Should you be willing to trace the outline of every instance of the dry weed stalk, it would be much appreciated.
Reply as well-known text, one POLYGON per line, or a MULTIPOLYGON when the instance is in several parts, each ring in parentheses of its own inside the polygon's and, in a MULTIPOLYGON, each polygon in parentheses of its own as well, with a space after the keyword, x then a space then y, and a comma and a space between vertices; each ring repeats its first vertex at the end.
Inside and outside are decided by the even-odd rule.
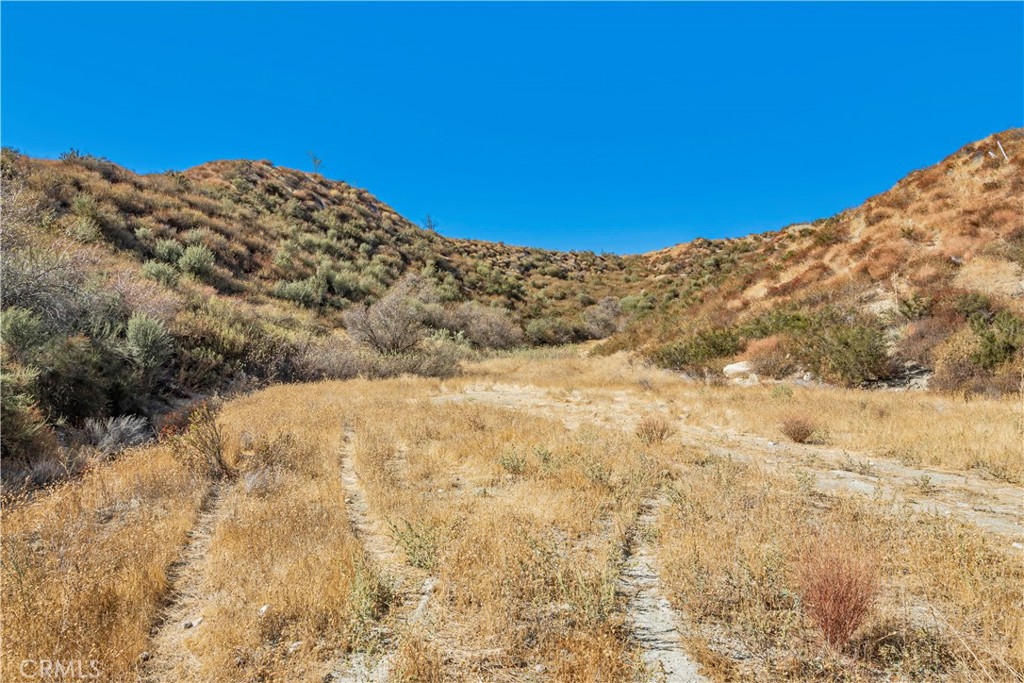
POLYGON ((819 627, 828 645, 836 649, 841 648, 864 622, 876 600, 879 590, 879 579, 875 561, 851 544, 834 539, 817 539, 801 559, 798 571, 798 583, 805 611, 819 627))

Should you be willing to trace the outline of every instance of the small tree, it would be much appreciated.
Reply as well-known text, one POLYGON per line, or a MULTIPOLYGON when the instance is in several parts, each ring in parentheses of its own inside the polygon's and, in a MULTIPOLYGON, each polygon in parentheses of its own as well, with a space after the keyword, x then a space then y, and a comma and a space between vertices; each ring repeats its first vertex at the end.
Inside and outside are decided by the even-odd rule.
POLYGON ((308 155, 310 159, 314 173, 319 173, 320 168, 322 163, 322 159, 317 156, 313 151, 309 151, 308 155))
POLYGON ((427 214, 424 223, 424 228, 429 231, 436 232, 437 228, 437 224, 434 220, 430 214, 427 214))

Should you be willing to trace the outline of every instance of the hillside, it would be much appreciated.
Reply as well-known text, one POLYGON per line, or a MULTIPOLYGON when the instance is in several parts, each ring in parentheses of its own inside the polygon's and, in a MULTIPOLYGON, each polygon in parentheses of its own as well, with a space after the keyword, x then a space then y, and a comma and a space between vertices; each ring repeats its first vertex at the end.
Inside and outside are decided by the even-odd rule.
POLYGON ((1016 129, 970 144, 934 166, 910 174, 890 190, 827 219, 739 239, 700 240, 641 256, 657 309, 606 345, 605 351, 636 347, 667 367, 694 370, 716 368, 735 358, 751 359, 762 375, 784 376, 807 366, 835 381, 854 384, 903 373, 938 370, 938 388, 1012 391, 1019 385, 1024 322, 1024 131, 1016 129), (832 356, 826 359, 809 357, 808 351, 832 356), (837 335, 836 327, 846 328, 850 335, 837 335), (842 359, 843 353, 865 356, 842 359))
POLYGON ((716 377, 727 363, 746 359, 746 370, 762 377, 811 377, 849 386, 932 375, 933 389, 1003 393, 1019 388, 1024 342, 1024 131, 1016 128, 967 146, 933 167, 912 173, 890 190, 831 218, 739 239, 703 240, 639 256, 552 251, 446 237, 415 225, 363 189, 262 161, 215 161, 184 171, 140 176, 103 159, 71 151, 59 160, 32 159, 7 149, 3 155, 3 447, 6 461, 58 449, 50 425, 63 425, 64 446, 88 420, 133 413, 153 419, 194 395, 267 382, 402 374, 450 375, 474 349, 571 342, 610 336, 597 352, 634 351, 669 369, 716 377))

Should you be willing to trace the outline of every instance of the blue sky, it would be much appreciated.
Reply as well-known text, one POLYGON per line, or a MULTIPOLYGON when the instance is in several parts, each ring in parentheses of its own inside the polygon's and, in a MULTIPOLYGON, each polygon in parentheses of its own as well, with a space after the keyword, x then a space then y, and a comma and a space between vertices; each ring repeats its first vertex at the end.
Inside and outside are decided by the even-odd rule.
POLYGON ((2 3, 2 143, 33 155, 52 157, 70 148, 103 156, 141 172, 183 168, 216 158, 266 158, 285 166, 309 169, 308 149, 323 158, 322 173, 366 188, 416 222, 430 212, 445 234, 556 248, 634 253, 703 237, 736 236, 830 215, 888 188, 909 171, 938 161, 968 141, 1024 123, 1024 4, 739 4, 271 4, 36 4, 2 3))

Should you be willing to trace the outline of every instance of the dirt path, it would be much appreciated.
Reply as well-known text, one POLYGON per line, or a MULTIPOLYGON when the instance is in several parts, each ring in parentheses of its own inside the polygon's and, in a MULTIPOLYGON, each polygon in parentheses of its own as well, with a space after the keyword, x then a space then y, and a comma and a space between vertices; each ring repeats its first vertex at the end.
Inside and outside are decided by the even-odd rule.
MULTIPOLYGON (((955 517, 974 524, 984 531, 1007 537, 1020 549, 1024 540, 1024 489, 987 480, 970 473, 959 474, 905 466, 889 459, 817 445, 782 444, 765 438, 723 430, 676 423, 684 444, 701 448, 713 455, 764 465, 778 472, 793 473, 795 467, 813 474, 817 489, 824 492, 840 491, 868 495, 881 495, 917 510, 955 517)), ((645 414, 668 410, 663 402, 646 399, 625 391, 614 392, 610 398, 584 397, 576 391, 557 397, 536 386, 494 383, 483 386, 471 386, 459 393, 441 394, 436 401, 478 402, 558 417, 570 428, 594 424, 631 431, 645 414)))
MULTIPOLYGON (((392 589, 401 597, 402 603, 397 615, 398 623, 411 626, 422 623, 427 619, 427 610, 437 579, 431 576, 423 578, 405 563, 404 554, 382 522, 371 513, 364 487, 355 469, 354 456, 354 434, 349 431, 345 435, 341 464, 341 477, 346 496, 346 506, 353 531, 376 566, 392 579, 392 589)), ((396 634, 393 629, 382 629, 380 636, 382 648, 379 652, 354 652, 331 671, 324 680, 340 683, 378 683, 388 680, 397 642, 396 634)))
POLYGON ((633 638, 638 645, 651 682, 701 683, 707 680, 699 674, 697 664, 688 657, 681 644, 677 615, 660 591, 661 581, 655 566, 654 553, 647 539, 656 521, 658 511, 665 503, 660 499, 650 499, 643 502, 630 539, 618 586, 619 593, 626 597, 629 622, 633 638))
POLYGON ((144 660, 142 680, 149 683, 168 682, 194 678, 186 672, 194 674, 198 664, 190 654, 186 645, 189 640, 202 636, 202 600, 204 580, 202 566, 209 550, 214 530, 224 515, 224 502, 229 485, 225 483, 218 483, 211 486, 202 503, 199 517, 179 558, 169 567, 168 574, 170 589, 168 600, 160 621, 154 628, 150 650, 143 655, 144 660))

